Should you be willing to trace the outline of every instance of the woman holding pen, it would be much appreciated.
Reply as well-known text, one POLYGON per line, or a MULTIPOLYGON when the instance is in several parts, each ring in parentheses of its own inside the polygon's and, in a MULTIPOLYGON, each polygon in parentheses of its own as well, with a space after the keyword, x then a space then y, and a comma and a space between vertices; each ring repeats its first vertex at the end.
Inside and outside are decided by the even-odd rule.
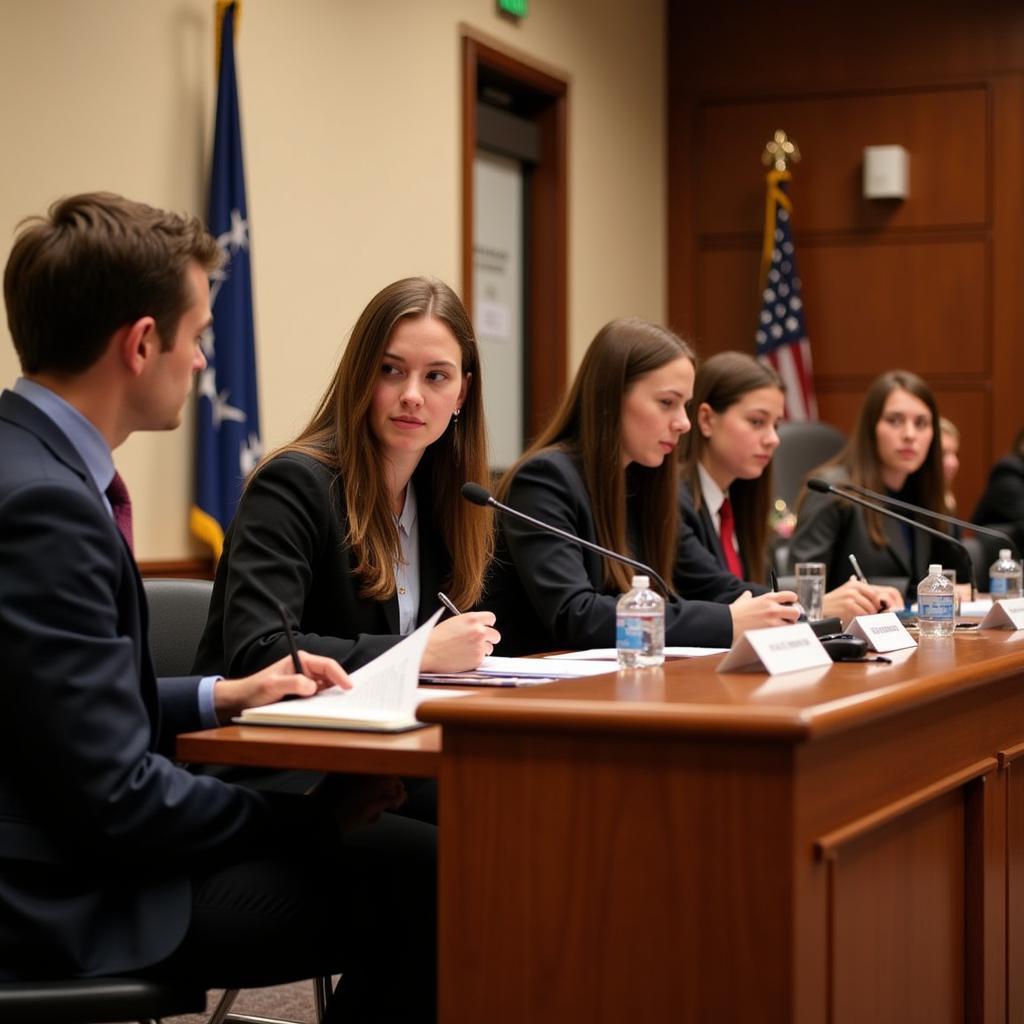
MULTIPOLYGON (((775 427, 783 417, 785 397, 782 381, 772 368, 750 356, 736 352, 724 352, 708 358, 697 371, 692 404, 694 427, 685 440, 680 499, 684 520, 722 568, 745 580, 763 581, 768 570, 769 510, 772 494, 771 461, 780 441, 775 427)), ((851 574, 848 563, 841 575, 828 577, 845 581, 824 595, 824 615, 846 621, 860 614, 871 614, 887 608, 902 607, 902 598, 894 588, 873 586, 851 574)))
MULTIPOLYGON (((666 602, 666 644, 729 647, 735 635, 747 629, 796 621, 793 592, 752 597, 738 580, 724 574, 688 534, 687 557, 681 557, 675 448, 690 426, 686 408, 692 394, 696 358, 689 345, 669 330, 635 317, 607 323, 591 342, 570 389, 550 423, 499 484, 498 498, 515 508, 573 534, 649 564, 673 586, 666 602)), ((579 649, 614 646, 616 601, 629 588, 632 569, 514 519, 500 519, 498 548, 485 605, 498 613, 503 637, 500 653, 514 655, 559 649, 579 649)))
MULTIPOLYGON (((490 513, 463 500, 459 490, 465 482, 486 483, 488 476, 478 350, 469 317, 449 286, 426 277, 395 281, 375 296, 359 317, 336 372, 309 423, 295 439, 268 455, 250 478, 226 538, 215 581, 209 617, 196 659, 196 671, 235 673, 237 665, 265 666, 289 651, 278 602, 295 628, 298 648, 334 657, 350 670, 372 659, 415 629, 438 608, 438 590, 443 588, 459 608, 476 605, 493 547, 490 513)), ((451 672, 475 668, 500 639, 491 612, 472 612, 443 621, 433 629, 422 663, 424 671, 451 672)))

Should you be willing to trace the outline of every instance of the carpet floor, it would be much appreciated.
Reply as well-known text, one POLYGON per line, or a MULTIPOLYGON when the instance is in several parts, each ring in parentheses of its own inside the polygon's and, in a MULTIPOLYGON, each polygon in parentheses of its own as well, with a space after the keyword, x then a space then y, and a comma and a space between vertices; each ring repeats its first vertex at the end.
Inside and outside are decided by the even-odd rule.
MULTIPOLYGON (((285 985, 266 988, 241 990, 232 1008, 233 1012, 297 1022, 301 1024, 315 1024, 314 989, 312 979, 285 985)), ((219 990, 211 990, 207 995, 207 1014, 181 1016, 164 1018, 163 1024, 205 1024, 222 994, 219 990)))

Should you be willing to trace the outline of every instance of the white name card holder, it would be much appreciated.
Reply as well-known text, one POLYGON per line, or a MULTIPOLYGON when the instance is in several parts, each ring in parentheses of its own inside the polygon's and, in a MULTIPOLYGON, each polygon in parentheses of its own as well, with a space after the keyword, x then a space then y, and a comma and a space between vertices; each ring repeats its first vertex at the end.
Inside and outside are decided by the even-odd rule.
POLYGON ((917 646, 917 641, 912 637, 894 612, 887 612, 871 615, 862 615, 854 618, 847 631, 853 635, 866 641, 875 652, 887 653, 917 646))
POLYGON ((1007 628, 1015 630, 1024 629, 1024 598, 994 600, 992 606, 980 623, 979 628, 1007 628))
POLYGON ((807 622, 791 625, 749 630, 734 642, 733 646, 717 667, 717 672, 752 671, 764 671, 771 675, 777 675, 815 667, 831 665, 831 658, 807 622))

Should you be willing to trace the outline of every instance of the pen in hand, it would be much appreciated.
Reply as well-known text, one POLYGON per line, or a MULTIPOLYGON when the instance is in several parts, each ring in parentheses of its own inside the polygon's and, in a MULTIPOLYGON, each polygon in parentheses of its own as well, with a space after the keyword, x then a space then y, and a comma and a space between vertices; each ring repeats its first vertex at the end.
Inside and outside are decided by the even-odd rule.
POLYGON ((458 608, 454 604, 447 596, 444 592, 438 592, 437 597, 446 609, 454 615, 458 615, 462 614, 458 608))
POLYGON ((772 592, 778 592, 778 580, 776 572, 774 568, 769 568, 769 579, 770 587, 772 592))
MULTIPOLYGON (((850 553, 848 556, 850 562, 856 576, 861 582, 870 585, 866 576, 862 570, 858 560, 854 554, 850 553)), ((888 604, 884 599, 880 599, 880 611, 884 612, 888 610, 888 604)))
POLYGON ((293 667, 296 674, 302 675, 304 672, 301 662, 294 632, 291 626, 286 609, 281 601, 275 601, 283 625, 284 633, 289 645, 293 667))

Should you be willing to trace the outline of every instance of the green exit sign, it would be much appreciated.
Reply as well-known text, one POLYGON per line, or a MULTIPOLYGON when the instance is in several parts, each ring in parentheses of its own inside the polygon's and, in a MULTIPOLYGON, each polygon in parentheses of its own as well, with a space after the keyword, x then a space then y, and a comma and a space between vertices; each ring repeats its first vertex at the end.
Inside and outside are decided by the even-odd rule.
POLYGON ((498 10, 515 18, 525 18, 528 13, 529 0, 498 0, 498 10))

